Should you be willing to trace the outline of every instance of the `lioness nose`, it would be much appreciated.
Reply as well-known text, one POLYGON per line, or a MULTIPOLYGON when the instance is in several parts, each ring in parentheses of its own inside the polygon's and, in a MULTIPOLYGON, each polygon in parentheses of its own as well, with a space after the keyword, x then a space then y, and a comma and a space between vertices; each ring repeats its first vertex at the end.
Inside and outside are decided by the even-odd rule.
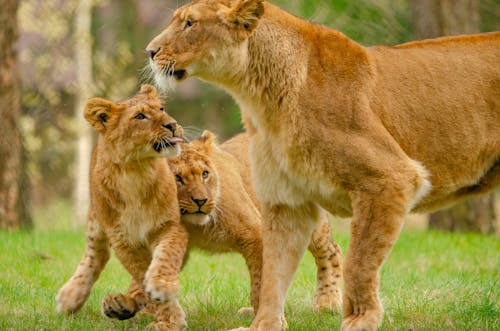
POLYGON ((154 59, 154 56, 159 52, 160 48, 154 49, 147 48, 145 52, 149 55, 151 59, 154 59))
POLYGON ((162 125, 173 133, 175 133, 176 127, 177 126, 176 122, 171 122, 167 124, 162 125))
POLYGON ((200 207, 204 205, 206 203, 207 199, 198 199, 191 197, 191 199, 195 202, 198 207, 200 207))

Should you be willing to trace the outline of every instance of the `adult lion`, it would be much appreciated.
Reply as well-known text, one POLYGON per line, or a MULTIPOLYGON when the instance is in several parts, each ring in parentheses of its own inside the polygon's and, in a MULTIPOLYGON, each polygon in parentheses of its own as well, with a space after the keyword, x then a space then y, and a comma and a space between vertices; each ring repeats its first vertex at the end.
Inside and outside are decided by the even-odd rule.
POLYGON ((345 216, 352 215, 351 238, 345 261, 345 287, 342 330, 376 330, 381 323, 384 312, 378 296, 380 268, 398 236, 406 212, 434 209, 465 197, 491 190, 500 182, 500 33, 442 38, 409 43, 392 47, 363 47, 339 32, 298 18, 263 0, 198 0, 179 8, 168 27, 147 46, 157 83, 162 86, 193 76, 221 86, 238 101, 250 138, 250 151, 255 188, 263 207, 263 231, 264 259, 260 306, 250 330, 280 330, 285 297, 293 275, 305 249, 318 215, 316 202, 333 214, 345 216))

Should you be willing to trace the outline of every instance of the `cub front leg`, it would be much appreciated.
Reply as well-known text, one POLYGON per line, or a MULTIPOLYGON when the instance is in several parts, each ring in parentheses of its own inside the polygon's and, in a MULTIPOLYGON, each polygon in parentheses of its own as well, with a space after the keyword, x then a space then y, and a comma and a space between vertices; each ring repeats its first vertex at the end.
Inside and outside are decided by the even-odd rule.
POLYGON ((144 283, 145 289, 151 299, 163 302, 175 299, 177 298, 179 287, 178 277, 183 265, 184 257, 186 253, 188 238, 188 233, 184 226, 179 222, 170 222, 157 231, 159 232, 154 234, 152 242, 153 252, 152 260, 145 275, 144 283))
MULTIPOLYGON (((251 308, 247 307, 244 307, 238 310, 238 314, 250 314, 254 313, 258 311, 259 303, 259 299, 261 283, 262 267, 262 242, 259 238, 243 243, 241 250, 246 262, 247 266, 249 270, 251 286, 251 308)), ((259 231, 251 232, 252 233, 259 233, 259 231)))
POLYGON ((62 313, 72 313, 78 311, 90 295, 93 285, 98 278, 101 272, 104 268, 110 256, 108 239, 97 221, 95 213, 90 212, 88 217, 86 233, 86 246, 84 255, 74 274, 64 286, 59 291, 56 297, 57 306, 56 311, 62 313))
POLYGON ((155 308, 157 320, 156 322, 153 322, 148 325, 148 329, 158 330, 179 331, 183 331, 187 329, 187 324, 185 318, 185 314, 182 308, 176 298, 166 302, 156 302, 155 308))
POLYGON ((322 213, 320 220, 313 232, 310 244, 308 248, 314 257, 317 268, 317 288, 313 303, 313 310, 318 311, 324 309, 341 311, 342 306, 341 285, 342 280, 341 253, 340 246, 332 240, 330 226, 326 214, 322 213))

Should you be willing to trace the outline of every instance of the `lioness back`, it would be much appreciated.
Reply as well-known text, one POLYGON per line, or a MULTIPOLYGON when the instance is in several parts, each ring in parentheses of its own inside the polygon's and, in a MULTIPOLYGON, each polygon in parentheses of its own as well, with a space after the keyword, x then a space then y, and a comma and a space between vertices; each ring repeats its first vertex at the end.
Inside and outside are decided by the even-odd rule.
POLYGON ((375 47, 369 52, 373 60, 377 78, 373 94, 373 109, 381 119, 385 127, 409 156, 425 165, 431 176, 433 191, 428 199, 424 198, 420 204, 422 210, 439 204, 439 199, 434 203, 431 195, 444 196, 469 185, 474 186, 480 177, 500 159, 500 137, 498 128, 500 124, 500 51, 500 33, 491 33, 482 35, 447 37, 404 44, 393 47, 375 47), (428 86, 434 86, 433 91, 429 91, 428 86), (390 103, 391 107, 379 106, 390 103))

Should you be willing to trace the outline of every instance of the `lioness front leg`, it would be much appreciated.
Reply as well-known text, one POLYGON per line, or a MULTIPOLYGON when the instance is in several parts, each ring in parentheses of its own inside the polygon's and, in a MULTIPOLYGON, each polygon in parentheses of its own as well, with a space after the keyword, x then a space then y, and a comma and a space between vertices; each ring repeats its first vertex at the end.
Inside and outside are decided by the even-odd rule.
POLYGON ((317 268, 317 288, 313 303, 313 310, 318 311, 322 309, 341 311, 342 298, 341 293, 342 272, 341 261, 341 250, 339 245, 332 240, 330 226, 326 214, 322 213, 320 220, 313 232, 310 244, 308 248, 314 257, 317 268))
POLYGON ((70 279, 59 291, 56 297, 57 308, 57 312, 72 313, 78 311, 90 295, 93 285, 98 278, 110 257, 109 246, 109 241, 95 218, 95 214, 90 212, 88 218, 86 233, 86 246, 84 255, 74 274, 70 279))
MULTIPOLYGON (((287 292, 299 263, 309 243, 312 232, 316 224, 318 213, 317 207, 313 204, 306 204, 299 207, 293 207, 284 205, 274 206, 264 206, 263 211, 262 235, 263 239, 263 259, 262 280, 258 312, 249 330, 256 331, 279 331, 287 327, 283 319, 284 313, 284 304, 287 292)), ((236 330, 245 330, 243 327, 236 330)))

